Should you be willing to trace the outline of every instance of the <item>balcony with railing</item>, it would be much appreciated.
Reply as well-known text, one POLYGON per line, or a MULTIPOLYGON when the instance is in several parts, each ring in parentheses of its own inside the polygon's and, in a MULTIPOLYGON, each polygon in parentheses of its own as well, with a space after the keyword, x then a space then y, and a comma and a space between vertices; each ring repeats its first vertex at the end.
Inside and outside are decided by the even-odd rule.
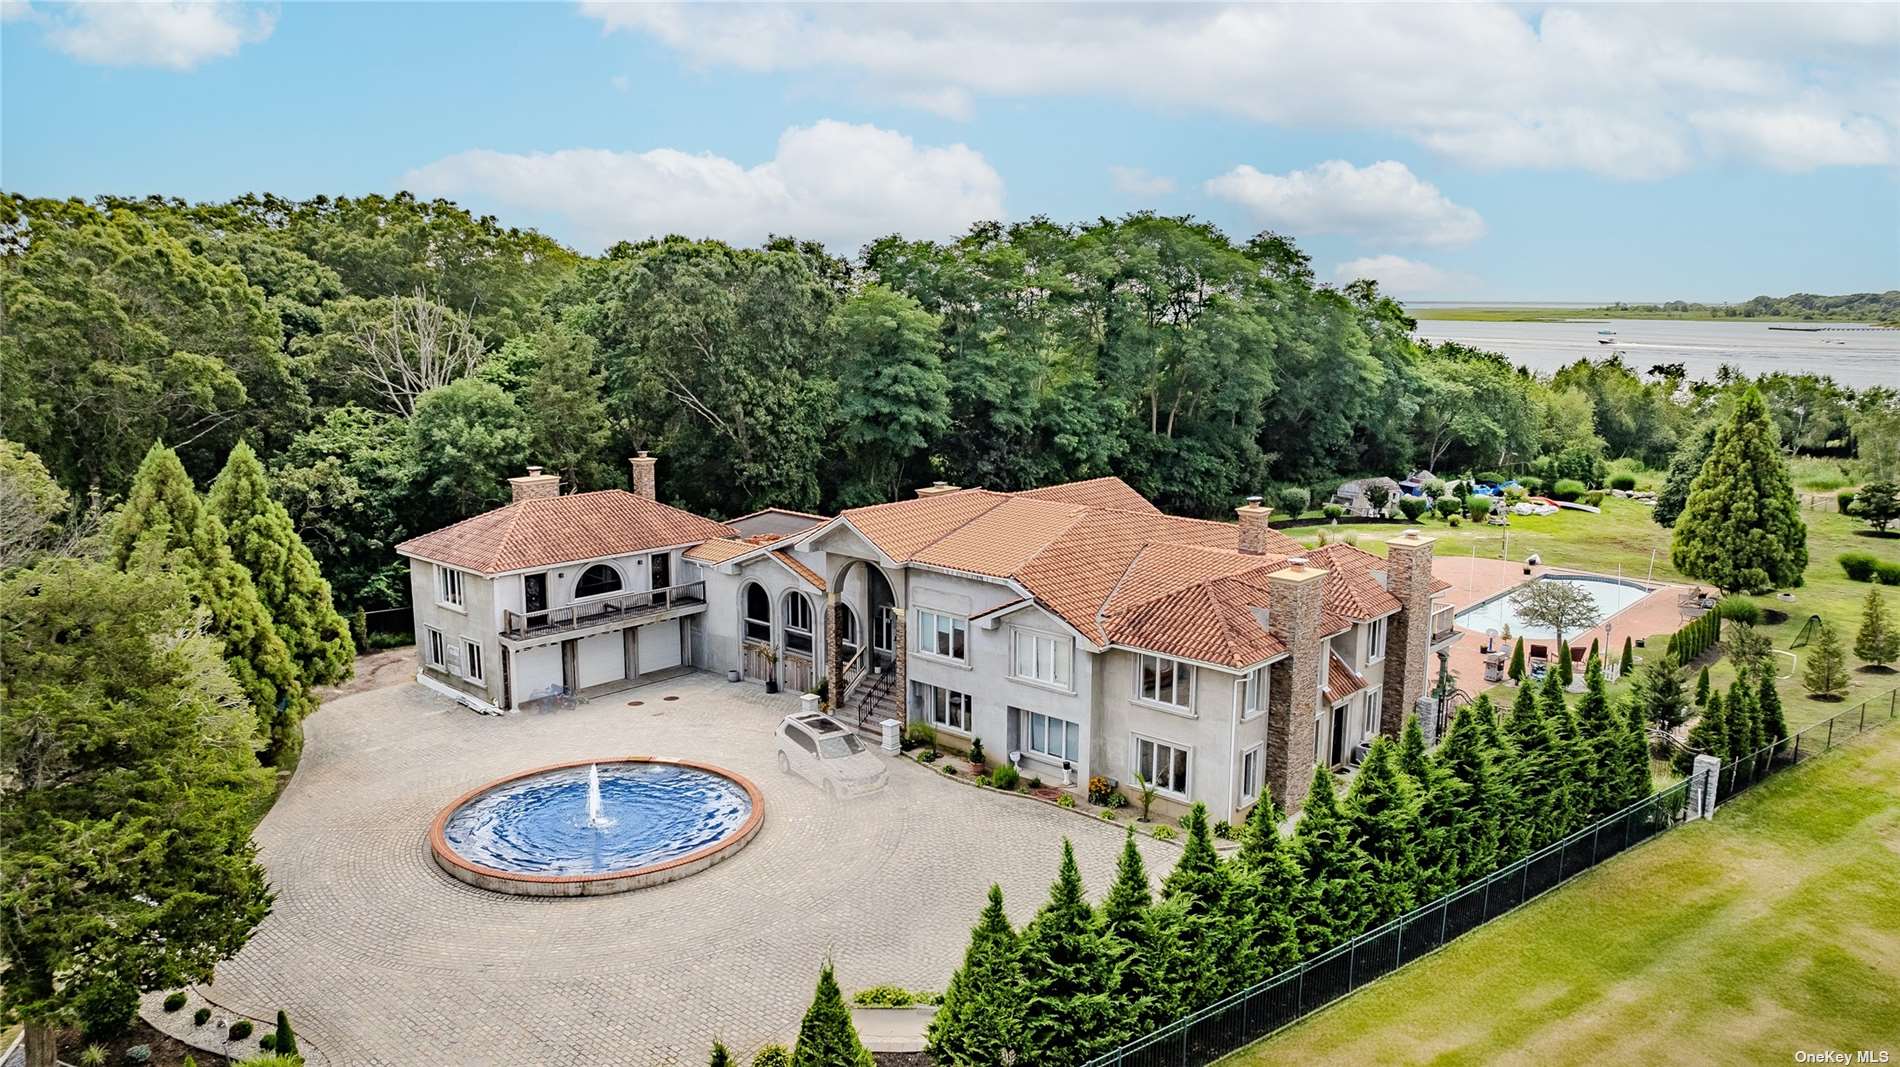
POLYGON ((685 614, 682 609, 703 608, 705 601, 705 583, 700 581, 657 589, 617 594, 532 613, 504 610, 501 635, 504 639, 521 640, 588 629, 632 625, 671 614, 685 614))
POLYGON ((1431 614, 1430 627, 1430 644, 1435 646, 1453 641, 1457 637, 1455 604, 1445 603, 1434 606, 1431 614))

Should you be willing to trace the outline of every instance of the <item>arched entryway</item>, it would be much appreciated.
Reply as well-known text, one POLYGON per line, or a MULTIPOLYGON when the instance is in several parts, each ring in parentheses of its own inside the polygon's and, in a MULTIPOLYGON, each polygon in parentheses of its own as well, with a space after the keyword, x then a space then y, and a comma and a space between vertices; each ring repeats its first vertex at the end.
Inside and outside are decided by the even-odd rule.
POLYGON ((774 642, 774 622, 770 595, 760 583, 747 581, 740 589, 741 640, 741 659, 743 676, 748 680, 764 682, 773 678, 776 649, 774 642))
POLYGON ((905 611, 897 586, 883 568, 869 559, 843 559, 828 577, 826 604, 826 690, 835 714, 871 735, 885 717, 905 719, 906 670, 904 653, 905 611), (855 589, 849 584, 855 569, 864 576, 855 589), (845 640, 846 633, 861 635, 855 643, 845 640))

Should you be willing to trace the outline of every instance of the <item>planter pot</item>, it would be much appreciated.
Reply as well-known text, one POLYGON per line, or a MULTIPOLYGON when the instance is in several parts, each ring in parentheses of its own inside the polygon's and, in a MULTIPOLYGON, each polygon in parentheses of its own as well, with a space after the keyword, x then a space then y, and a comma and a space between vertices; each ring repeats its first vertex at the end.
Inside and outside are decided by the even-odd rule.
POLYGON ((775 694, 780 691, 778 682, 774 679, 768 679, 765 684, 766 693, 775 694))
POLYGON ((737 682, 741 680, 741 672, 737 669, 726 671, 726 675, 729 682, 737 682))

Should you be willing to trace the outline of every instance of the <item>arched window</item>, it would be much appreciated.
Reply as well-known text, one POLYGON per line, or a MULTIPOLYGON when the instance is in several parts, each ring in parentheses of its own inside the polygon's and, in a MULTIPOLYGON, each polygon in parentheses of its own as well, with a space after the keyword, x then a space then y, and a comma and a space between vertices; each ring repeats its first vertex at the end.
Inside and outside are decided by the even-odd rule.
POLYGON ((841 605, 839 616, 839 639, 844 658, 848 660, 856 653, 859 647, 860 636, 858 616, 849 604, 841 605))
POLYGON ((770 642, 772 637, 771 614, 769 597, 762 587, 754 583, 748 583, 744 590, 744 635, 747 639, 770 642))
POLYGON ((784 640, 788 650, 809 655, 813 649, 814 612, 810 599, 800 593, 793 591, 786 594, 784 598, 785 609, 784 640))
POLYGON ((575 590, 575 598, 579 599, 620 591, 623 585, 621 577, 617 570, 607 564, 595 564, 585 570, 578 581, 575 590))

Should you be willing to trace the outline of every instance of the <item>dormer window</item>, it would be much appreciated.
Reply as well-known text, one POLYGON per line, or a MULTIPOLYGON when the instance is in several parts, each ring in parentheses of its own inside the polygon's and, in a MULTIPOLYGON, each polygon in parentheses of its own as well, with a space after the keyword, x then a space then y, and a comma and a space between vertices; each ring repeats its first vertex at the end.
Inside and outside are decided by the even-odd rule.
POLYGON ((622 578, 617 570, 607 564, 595 564, 585 570, 578 581, 575 590, 575 599, 581 599, 617 592, 623 588, 622 578))

